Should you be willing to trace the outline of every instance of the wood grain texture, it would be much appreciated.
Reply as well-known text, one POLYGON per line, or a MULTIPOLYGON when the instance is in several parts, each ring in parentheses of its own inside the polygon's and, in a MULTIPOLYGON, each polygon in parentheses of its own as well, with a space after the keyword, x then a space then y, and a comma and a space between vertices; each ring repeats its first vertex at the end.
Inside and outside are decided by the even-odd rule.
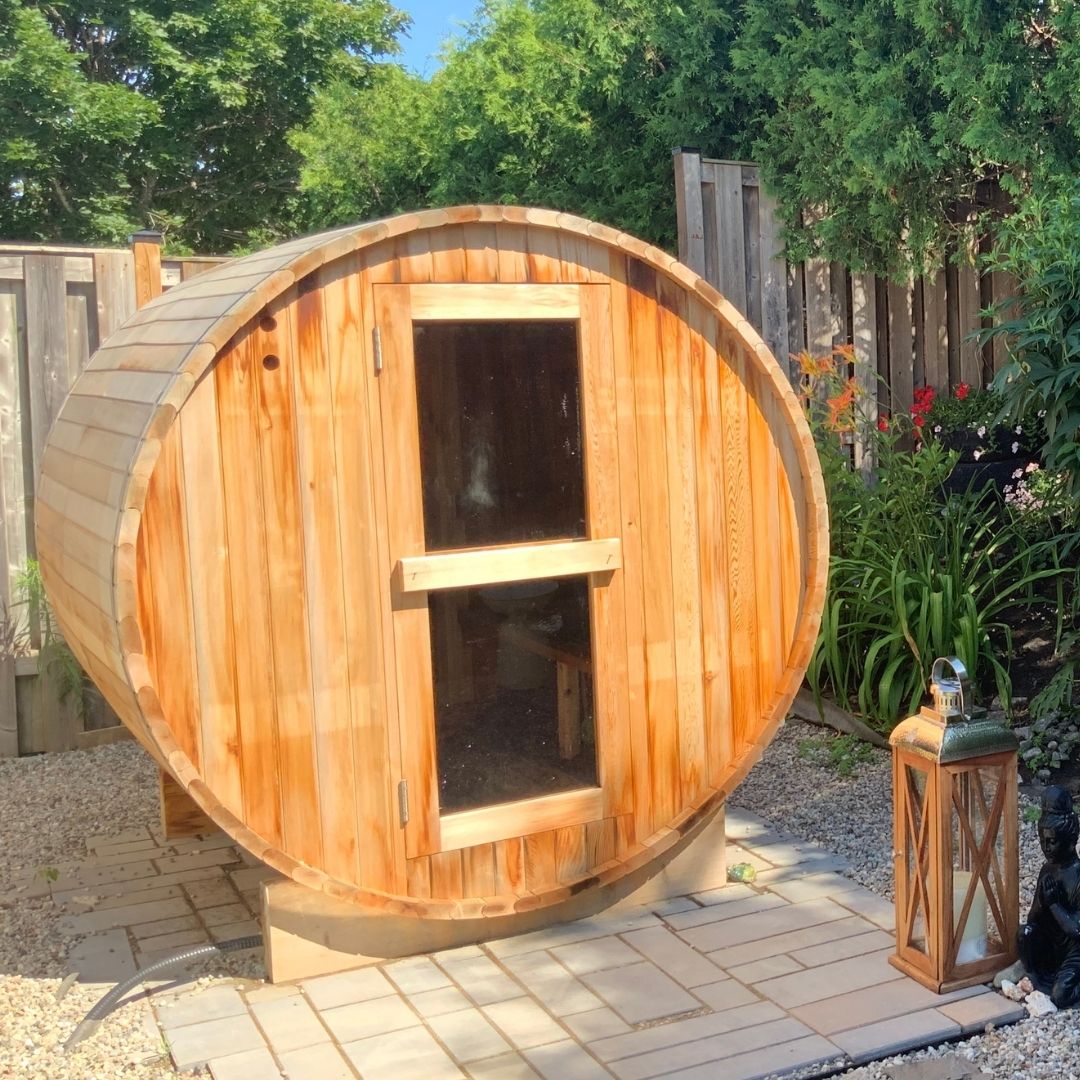
POLYGON ((243 814, 243 799, 235 669, 235 634, 232 616, 232 598, 228 548, 225 543, 227 511, 223 486, 221 453, 217 424, 217 402, 214 378, 203 379, 180 415, 178 428, 183 458, 186 539, 189 561, 194 650, 202 734, 202 773, 225 807, 237 815, 243 814))
MULTIPOLYGON (((167 759, 180 784, 241 842, 294 879, 370 906, 439 919, 555 904, 601 867, 606 882, 670 848, 688 822, 732 788, 771 735, 810 655, 823 595, 826 527, 813 448, 790 386, 753 331, 716 291, 654 247, 569 215, 515 208, 465 207, 415 214, 291 243, 179 282, 93 357, 57 421, 39 494, 44 568, 63 624, 139 736, 167 759), (431 734, 426 597, 395 590, 390 576, 400 559, 426 557, 416 525, 418 463, 399 441, 416 403, 412 385, 374 374, 371 328, 416 317, 393 296, 467 280, 490 318, 504 288, 552 286, 579 292, 589 539, 618 539, 621 567, 591 576, 594 640, 604 647, 592 657, 601 781, 574 816, 517 817, 514 803, 491 816, 514 820, 514 835, 467 835, 449 817, 440 825, 431 734), (169 634, 188 649, 197 724, 186 736, 171 723, 155 640, 169 634), (169 559, 186 563, 186 578, 167 581, 134 554, 170 519, 182 526, 169 559), (397 780, 409 779, 411 838, 397 823, 397 780), (171 609, 134 615, 126 595, 146 578, 146 602, 171 609), (171 469, 183 475, 171 505, 151 493, 171 469), (148 647, 142 624, 158 629, 148 647)), ((92 338, 89 310, 71 304, 75 351, 92 338)), ((546 299, 519 291, 501 316, 523 316, 546 299)), ((436 306, 427 316, 450 317, 456 309, 436 306)))
MULTIPOLYGON (((335 428, 337 421, 330 375, 330 356, 343 348, 336 339, 331 342, 327 321, 324 273, 318 270, 312 288, 299 294, 293 328, 292 354, 302 360, 295 364, 292 381, 297 430, 297 463, 300 478, 304 589, 308 597, 307 632, 310 651, 319 806, 324 849, 322 866, 336 878, 358 881, 359 842, 354 830, 341 827, 358 821, 356 793, 367 778, 356 774, 348 651, 339 646, 347 638, 340 523, 352 510, 341 502, 335 428)), ((340 325, 335 311, 335 334, 340 325)))
POLYGON ((197 770, 202 762, 202 737, 190 582, 191 562, 187 543, 185 479, 179 429, 174 429, 175 437, 166 440, 146 499, 146 525, 140 532, 137 550, 140 618, 144 652, 151 669, 161 674, 156 679, 161 706, 178 744, 197 770))
POLYGON ((761 714, 758 675, 758 612, 755 577, 753 519, 747 511, 752 504, 750 486, 749 407, 747 399, 746 366, 735 335, 725 330, 718 340, 718 352, 722 360, 720 388, 724 443, 723 447, 726 503, 725 509, 727 546, 726 575, 729 618, 733 724, 733 739, 736 755, 740 754, 761 714))
POLYGON ((668 482, 671 548, 670 560, 673 601, 673 624, 678 712, 678 765, 681 803, 695 803, 705 791, 707 777, 701 618, 701 582, 698 551, 697 462, 700 452, 695 436, 690 356, 689 298, 685 292, 660 279, 658 289, 663 375, 664 418, 668 482))
POLYGON ((678 736, 678 699, 676 681, 675 628, 665 414, 663 350, 655 271, 636 260, 629 262, 629 313, 637 446, 637 459, 643 576, 642 597, 644 612, 645 686, 652 821, 654 827, 675 817, 680 801, 680 770, 678 736))
POLYGON ((716 351, 716 319, 695 302, 690 308, 690 375, 692 380, 696 457, 697 534, 701 601, 701 652, 707 785, 716 788, 734 755, 734 721, 732 712, 730 619, 727 589, 727 486, 730 481, 724 468, 724 438, 721 396, 721 362, 716 351))
POLYGON ((268 671, 268 661, 273 655, 269 572, 264 534, 264 513, 262 503, 262 444, 259 433, 256 368, 263 360, 250 337, 224 356, 214 372, 225 508, 225 537, 229 553, 232 634, 235 644, 236 716, 240 739, 240 765, 244 798, 244 820, 271 844, 284 844, 281 785, 276 728, 276 689, 272 667, 268 671))

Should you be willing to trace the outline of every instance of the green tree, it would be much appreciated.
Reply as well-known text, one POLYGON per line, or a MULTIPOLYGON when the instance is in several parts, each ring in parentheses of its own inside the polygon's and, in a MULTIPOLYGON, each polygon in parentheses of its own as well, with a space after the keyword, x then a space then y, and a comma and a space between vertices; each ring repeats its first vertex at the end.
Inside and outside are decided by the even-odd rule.
POLYGON ((384 0, 150 0, 137 4, 115 0, 64 3, 0 0, 0 163, 6 184, 0 203, 0 234, 13 239, 118 241, 133 227, 164 226, 175 244, 206 251, 224 249, 290 230, 297 211, 298 156, 286 142, 289 130, 308 121, 315 90, 333 80, 363 84, 375 56, 392 49, 405 18, 384 0))
POLYGON ((1080 14, 1075 4, 1048 4, 1041 0, 745 0, 740 39, 732 54, 734 74, 758 108, 750 151, 763 170, 765 182, 778 193, 797 256, 815 251, 859 269, 895 270, 939 261, 947 249, 986 224, 986 218, 1008 211, 1014 197, 1031 186, 1037 176, 1074 174, 1080 148, 1080 116, 1073 106, 1080 83, 1080 14))
POLYGON ((394 63, 375 64, 363 88, 350 81, 336 80, 316 94, 312 118, 306 126, 291 133, 290 144, 303 160, 300 185, 305 196, 304 211, 310 224, 317 227, 341 224, 427 206, 432 181, 431 148, 431 86, 394 63))
POLYGON ((675 243, 675 213, 671 179, 671 147, 694 142, 715 154, 735 153, 746 113, 741 91, 726 80, 727 56, 736 31, 733 5, 702 0, 493 0, 482 5, 471 28, 444 52, 444 66, 427 83, 399 72, 374 81, 372 90, 337 86, 320 95, 313 120, 293 142, 305 158, 303 186, 317 212, 332 206, 335 214, 355 208, 365 215, 419 206, 481 201, 537 204, 598 218, 670 247, 675 243), (398 103, 400 122, 382 123, 398 103))

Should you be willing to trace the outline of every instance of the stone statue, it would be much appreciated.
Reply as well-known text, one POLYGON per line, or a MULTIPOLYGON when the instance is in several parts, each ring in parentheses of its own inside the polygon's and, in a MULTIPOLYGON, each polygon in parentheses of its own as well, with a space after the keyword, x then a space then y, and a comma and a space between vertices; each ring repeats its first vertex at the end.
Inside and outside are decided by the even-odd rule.
POLYGON ((1042 798, 1042 812, 1038 824, 1040 844, 1046 861, 1040 871, 1027 921, 1020 926, 1017 940, 1019 955, 1027 974, 1035 988, 1048 994, 1060 1009, 1080 1004, 1080 861, 1076 849, 1080 831, 1080 822, 1068 791, 1056 785, 1045 788, 1042 798))

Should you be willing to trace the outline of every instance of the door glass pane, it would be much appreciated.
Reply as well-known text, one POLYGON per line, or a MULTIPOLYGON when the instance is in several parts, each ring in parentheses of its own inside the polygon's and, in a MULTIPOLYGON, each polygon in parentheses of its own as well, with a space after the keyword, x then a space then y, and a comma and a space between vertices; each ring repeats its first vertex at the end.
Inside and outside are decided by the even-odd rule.
POLYGON ((426 549, 430 551, 585 537, 585 507, 576 322, 439 322, 414 325, 414 347, 426 549))
POLYGON ((448 813, 596 785, 597 781, 592 687, 588 581, 584 575, 574 577, 432 592, 428 599, 432 645, 440 811, 448 813))

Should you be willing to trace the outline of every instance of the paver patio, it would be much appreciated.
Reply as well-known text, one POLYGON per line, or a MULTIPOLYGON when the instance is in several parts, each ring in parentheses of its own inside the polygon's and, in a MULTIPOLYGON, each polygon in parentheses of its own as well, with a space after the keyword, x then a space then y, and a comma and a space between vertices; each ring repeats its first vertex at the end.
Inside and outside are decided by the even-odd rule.
MULTIPOLYGON (((810 844, 788 840, 752 814, 728 808, 729 862, 750 862, 759 868, 758 881, 637 907, 630 900, 598 916, 512 938, 283 985, 243 980, 153 995, 154 1015, 181 1070, 207 1064, 216 1080, 363 1078, 367 1080, 435 1080, 440 1077, 646 1080, 655 1076, 744 1080, 819 1065, 823 1072, 1019 1020, 1025 1010, 982 986, 936 996, 891 967, 893 906, 842 875, 843 860, 810 844)), ((149 829, 88 840, 89 858, 65 868, 52 890, 65 933, 80 936, 70 956, 83 981, 112 982, 183 945, 257 933, 258 883, 274 874, 220 835, 165 843, 149 829)), ((48 885, 28 880, 25 889, 45 893, 48 885)))

